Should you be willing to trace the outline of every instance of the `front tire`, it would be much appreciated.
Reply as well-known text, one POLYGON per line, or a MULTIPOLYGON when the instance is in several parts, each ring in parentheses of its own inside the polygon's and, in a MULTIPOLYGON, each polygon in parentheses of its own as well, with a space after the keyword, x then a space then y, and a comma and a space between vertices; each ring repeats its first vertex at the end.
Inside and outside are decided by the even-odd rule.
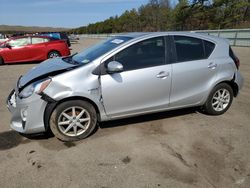
POLYGON ((96 126, 97 126, 97 115, 94 107, 89 103, 85 101, 78 100, 74 100, 72 101, 67 101, 58 105, 52 113, 51 117, 50 118, 50 128, 53 134, 59 139, 63 141, 75 141, 83 139, 87 137, 94 131, 96 126))
POLYGON ((231 87, 227 84, 225 83, 221 83, 214 87, 214 88, 211 92, 204 106, 204 110, 207 114, 212 115, 219 115, 223 114, 228 110, 232 103, 233 99, 233 91, 231 87))

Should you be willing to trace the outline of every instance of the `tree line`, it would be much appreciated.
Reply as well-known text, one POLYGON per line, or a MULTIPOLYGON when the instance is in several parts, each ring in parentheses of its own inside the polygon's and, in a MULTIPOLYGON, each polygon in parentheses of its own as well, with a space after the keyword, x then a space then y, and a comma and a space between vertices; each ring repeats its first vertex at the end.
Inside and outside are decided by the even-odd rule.
POLYGON ((143 5, 137 9, 127 10, 122 15, 110 17, 109 19, 71 30, 71 33, 84 34, 93 34, 112 33, 131 32, 154 31, 161 31, 176 30, 178 31, 187 30, 222 29, 231 28, 235 28, 250 27, 250 0, 179 0, 175 6, 172 7, 169 0, 150 0, 147 4, 143 5))

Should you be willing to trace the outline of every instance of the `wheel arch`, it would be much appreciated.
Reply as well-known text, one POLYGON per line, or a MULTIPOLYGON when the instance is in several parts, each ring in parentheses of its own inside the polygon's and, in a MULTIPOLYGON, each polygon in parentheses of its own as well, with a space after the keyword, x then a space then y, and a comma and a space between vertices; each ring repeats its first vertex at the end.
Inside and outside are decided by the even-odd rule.
POLYGON ((220 84, 222 83, 226 83, 227 84, 232 88, 234 97, 236 97, 238 95, 239 89, 238 85, 234 82, 234 79, 230 81, 223 81, 215 85, 215 87, 220 84))
POLYGON ((238 86, 234 81, 234 76, 232 80, 232 77, 231 80, 226 80, 228 79, 222 80, 220 80, 211 85, 209 90, 206 94, 201 103, 201 104, 205 104, 210 94, 214 88, 218 85, 222 83, 226 83, 227 84, 232 88, 234 97, 238 97, 237 96, 239 92, 239 88, 238 86))
POLYGON ((97 119, 99 122, 101 118, 100 115, 100 110, 98 106, 95 102, 88 98, 80 96, 75 96, 71 97, 68 97, 61 100, 52 102, 48 102, 48 103, 45 109, 44 116, 44 121, 45 131, 48 131, 50 128, 49 123, 52 112, 54 111, 56 107, 64 102, 68 101, 79 100, 85 101, 90 103, 95 109, 97 115, 97 119))
MULTIPOLYGON (((225 113, 230 107, 232 103, 233 99, 237 94, 237 89, 234 84, 234 80, 230 81, 224 80, 226 81, 222 81, 214 85, 214 86, 210 92, 208 97, 207 97, 206 101, 202 107, 203 112, 204 112, 209 115, 220 115, 225 113), (213 101, 215 93, 216 93, 223 88, 229 88, 226 90, 228 90, 230 94, 229 101, 227 101, 227 103, 225 107, 221 107, 219 108, 223 108, 218 110, 213 107, 213 101)), ((220 99, 215 99, 220 101, 218 101, 217 102, 217 107, 219 102, 221 103, 220 99)), ((222 103, 223 105, 225 104, 223 103, 222 103)))

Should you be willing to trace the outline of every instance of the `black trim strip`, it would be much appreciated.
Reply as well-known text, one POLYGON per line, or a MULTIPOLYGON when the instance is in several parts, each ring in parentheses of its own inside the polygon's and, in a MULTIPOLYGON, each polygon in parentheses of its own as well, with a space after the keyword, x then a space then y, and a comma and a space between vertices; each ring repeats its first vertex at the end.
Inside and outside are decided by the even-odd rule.
POLYGON ((40 95, 41 95, 41 99, 48 102, 49 103, 53 103, 58 102, 46 94, 42 92, 40 95))

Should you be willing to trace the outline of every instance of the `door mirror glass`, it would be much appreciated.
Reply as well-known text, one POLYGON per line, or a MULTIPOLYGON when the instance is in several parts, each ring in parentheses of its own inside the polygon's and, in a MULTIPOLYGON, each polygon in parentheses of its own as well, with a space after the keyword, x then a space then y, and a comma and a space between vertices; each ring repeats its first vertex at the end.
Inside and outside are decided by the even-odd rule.
POLYGON ((118 73, 123 71, 123 65, 120 63, 116 61, 112 61, 108 63, 107 68, 107 73, 111 74, 114 73, 118 73))

